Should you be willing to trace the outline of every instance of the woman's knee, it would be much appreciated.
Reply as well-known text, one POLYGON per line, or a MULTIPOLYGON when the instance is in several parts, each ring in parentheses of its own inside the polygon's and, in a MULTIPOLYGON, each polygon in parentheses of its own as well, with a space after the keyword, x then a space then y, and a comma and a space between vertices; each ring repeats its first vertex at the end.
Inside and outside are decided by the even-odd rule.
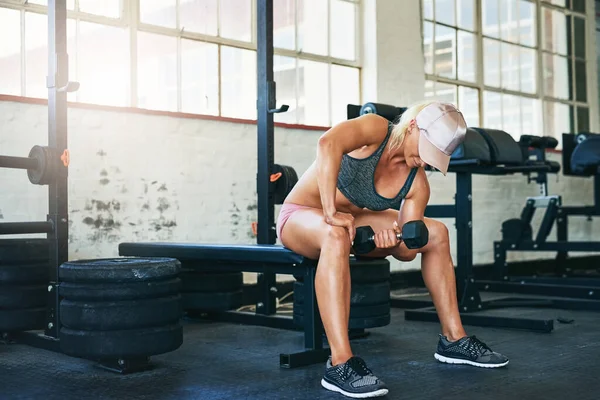
POLYGON ((449 237, 449 232, 447 226, 443 223, 439 221, 435 220, 429 220, 427 224, 426 224, 429 231, 429 239, 427 247, 436 246, 440 246, 449 245, 450 240, 449 237))
POLYGON ((323 238, 323 246, 327 246, 329 248, 334 248, 343 251, 347 251, 349 254, 350 248, 350 240, 348 232, 346 228, 330 225, 326 225, 326 230, 325 234, 323 238))

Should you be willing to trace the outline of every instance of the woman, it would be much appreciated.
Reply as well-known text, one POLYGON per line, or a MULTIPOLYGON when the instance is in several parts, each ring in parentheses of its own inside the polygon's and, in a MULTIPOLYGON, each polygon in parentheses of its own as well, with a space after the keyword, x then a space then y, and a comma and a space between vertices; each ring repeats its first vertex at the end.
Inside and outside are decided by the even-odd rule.
POLYGON ((321 383, 326 388, 351 397, 373 397, 387 394, 388 390, 384 383, 373 375, 361 358, 353 356, 348 336, 351 282, 349 268, 349 259, 356 226, 370 225, 374 230, 376 249, 367 255, 373 257, 392 256, 401 261, 412 261, 420 252, 423 277, 439 316, 442 331, 434 358, 442 362, 466 364, 484 367, 499 367, 508 364, 508 358, 494 352, 477 338, 467 336, 461 322, 458 309, 454 270, 450 252, 448 231, 445 224, 423 216, 431 193, 424 167, 429 165, 446 175, 451 154, 464 139, 467 125, 461 113, 451 103, 427 102, 407 108, 396 125, 373 113, 340 123, 323 134, 318 142, 316 160, 303 175, 287 197, 280 211, 277 223, 278 236, 284 246, 308 258, 319 259, 315 283, 318 306, 332 354, 321 383), (396 235, 404 223, 417 219, 424 221, 429 231, 429 243, 421 249, 411 250, 398 240, 396 235))

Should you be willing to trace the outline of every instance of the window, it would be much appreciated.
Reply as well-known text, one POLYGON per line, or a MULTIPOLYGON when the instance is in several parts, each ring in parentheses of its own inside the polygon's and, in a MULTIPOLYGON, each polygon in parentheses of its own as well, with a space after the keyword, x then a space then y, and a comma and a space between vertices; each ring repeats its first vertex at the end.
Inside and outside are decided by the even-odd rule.
MULTIPOLYGON (((256 45, 255 0, 66 0, 69 11, 67 29, 70 79, 81 83, 80 91, 68 94, 68 100, 106 105, 123 106, 251 119, 256 119, 256 45)), ((275 121, 291 123, 328 126, 346 119, 346 104, 360 102, 360 61, 358 57, 359 29, 359 0, 276 0, 274 4, 274 79, 277 84, 277 105, 288 104, 290 111, 274 115, 275 121)), ((20 2, 12 0, 0 0, 0 36, 12 38, 0 42, 0 66, 5 73, 0 75, 0 93, 43 98, 47 98, 47 0, 31 0, 20 2)), ((461 35, 460 56, 469 57, 472 44, 461 35)), ((461 70, 461 75, 474 74, 474 68, 461 70)))
POLYGON ((589 115, 586 72, 586 14, 585 1, 573 0, 480 0, 422 0, 423 12, 423 46, 425 54, 426 96, 456 103, 463 111, 469 126, 503 129, 517 139, 523 134, 550 135, 560 139, 561 133, 589 129, 589 115), (474 21, 476 14, 482 17, 474 21))

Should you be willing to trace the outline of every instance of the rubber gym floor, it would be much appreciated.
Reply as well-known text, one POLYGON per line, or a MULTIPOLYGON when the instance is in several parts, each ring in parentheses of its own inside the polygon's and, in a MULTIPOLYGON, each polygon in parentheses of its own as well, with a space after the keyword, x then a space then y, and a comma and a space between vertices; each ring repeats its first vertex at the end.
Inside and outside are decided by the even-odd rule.
MULTIPOLYGON (((319 385, 324 366, 317 365, 296 369, 279 369, 279 353, 302 348, 302 333, 269 328, 202 321, 184 320, 184 344, 176 351, 151 358, 155 369, 130 375, 118 375, 99 368, 93 362, 19 344, 0 345, 0 399, 236 399, 344 399, 342 395, 328 392, 319 385)), ((353 340, 353 352, 364 357, 368 364, 391 388, 386 399, 575 399, 599 399, 597 384, 600 373, 600 320, 597 313, 546 309, 519 309, 486 310, 489 315, 528 316, 555 319, 555 330, 550 333, 546 333, 466 326, 467 332, 482 339, 495 350, 505 354, 510 358, 510 365, 499 370, 441 364, 433 358, 440 324, 428 322, 405 321, 402 309, 393 309, 391 325, 371 330, 369 337, 353 340), (572 319, 572 323, 558 323, 563 319, 572 319)))

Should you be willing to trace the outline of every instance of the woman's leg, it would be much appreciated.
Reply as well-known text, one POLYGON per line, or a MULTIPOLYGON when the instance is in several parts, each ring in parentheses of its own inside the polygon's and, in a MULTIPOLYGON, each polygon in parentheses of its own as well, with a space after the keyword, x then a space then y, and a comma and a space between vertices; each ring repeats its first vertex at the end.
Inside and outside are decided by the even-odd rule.
POLYGON ((284 246, 297 253, 309 258, 319 260, 315 280, 315 286, 318 305, 321 317, 332 355, 332 365, 344 364, 352 355, 348 334, 348 327, 350 307, 350 292, 351 286, 349 266, 350 244, 348 233, 345 228, 331 226, 324 222, 322 210, 313 208, 300 208, 292 213, 283 227, 280 238, 284 246))

